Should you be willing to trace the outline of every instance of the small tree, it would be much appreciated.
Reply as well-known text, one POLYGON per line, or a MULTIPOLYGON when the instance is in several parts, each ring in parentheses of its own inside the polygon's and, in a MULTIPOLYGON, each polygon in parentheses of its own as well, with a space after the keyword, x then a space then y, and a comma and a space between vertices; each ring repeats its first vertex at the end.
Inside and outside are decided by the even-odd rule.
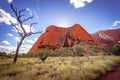
POLYGON ((7 56, 7 53, 5 52, 0 52, 0 56, 7 56))
POLYGON ((83 52, 84 52, 83 48, 79 45, 75 45, 74 47, 73 45, 73 53, 78 56, 79 59, 79 56, 83 56, 83 52))
POLYGON ((48 53, 47 50, 44 49, 39 51, 36 53, 38 55, 39 59, 41 59, 43 63, 47 58, 48 57, 48 53))
POLYGON ((113 54, 120 55, 120 42, 116 44, 113 48, 113 54))
POLYGON ((101 51, 102 49, 98 46, 92 46, 92 48, 91 48, 93 52, 97 53, 101 51))
POLYGON ((15 15, 18 22, 18 24, 15 24, 11 22, 12 25, 16 30, 20 37, 20 41, 18 43, 15 53, 14 61, 12 62, 16 63, 19 51, 20 47, 21 46, 24 39, 29 36, 33 34, 37 34, 42 32, 41 31, 35 32, 32 31, 33 24, 34 25, 38 23, 31 23, 29 27, 30 27, 30 32, 27 32, 23 26, 24 26, 23 23, 31 19, 33 19, 33 16, 27 17, 29 18, 22 19, 22 17, 26 15, 22 14, 25 10, 26 12, 26 9, 20 10, 19 11, 16 7, 15 9, 11 3, 11 8, 15 15), (17 27, 19 24, 19 28, 17 27))

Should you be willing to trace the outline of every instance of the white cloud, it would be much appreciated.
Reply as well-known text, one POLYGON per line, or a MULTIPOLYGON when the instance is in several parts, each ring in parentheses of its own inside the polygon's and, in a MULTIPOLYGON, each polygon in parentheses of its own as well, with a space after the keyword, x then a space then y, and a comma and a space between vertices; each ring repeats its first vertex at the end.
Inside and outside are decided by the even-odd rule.
POLYGON ((115 21, 112 26, 118 26, 116 25, 120 24, 120 21, 115 21))
POLYGON ((9 3, 10 3, 14 0, 7 0, 8 2, 9 3))
MULTIPOLYGON (((0 44, 0 52, 13 53, 15 53, 16 47, 14 46, 1 46, 0 44)), ((33 45, 27 45, 29 44, 25 45, 22 45, 20 48, 19 53, 27 53, 30 49, 32 46, 33 45)))
POLYGON ((6 40, 2 41, 2 43, 6 45, 10 45, 10 43, 6 40))
POLYGON ((80 8, 86 6, 87 3, 90 3, 94 0, 70 0, 70 3, 74 5, 75 8, 80 8))
POLYGON ((38 19, 40 17, 37 15, 35 15, 35 18, 38 19))
POLYGON ((12 24, 11 23, 11 22, 15 24, 17 23, 17 20, 8 13, 6 12, 2 9, 0 9, 0 23, 2 23, 2 22, 8 25, 12 24))
MULTIPOLYGON (((0 52, 13 53, 15 53, 16 47, 14 46, 1 46, 0 44, 0 52)), ((29 51, 32 46, 33 45, 22 45, 20 48, 19 53, 27 53, 29 51)))
POLYGON ((30 49, 32 46, 33 45, 27 44, 26 45, 22 45, 20 49, 20 53, 27 53, 30 49))
POLYGON ((34 42, 36 42, 38 39, 39 38, 34 38, 34 42))
POLYGON ((13 37, 13 34, 9 33, 5 35, 12 37, 13 37))
POLYGON ((25 9, 28 11, 29 11, 29 15, 32 16, 32 10, 31 10, 28 8, 25 9))
POLYGON ((16 37, 14 38, 16 42, 20 42, 20 38, 18 37, 16 37))
MULTIPOLYGON (((30 26, 28 25, 23 25, 23 27, 28 34, 30 31, 30 26)), ((22 34, 23 32, 23 31, 20 26, 20 25, 15 26, 21 31, 22 34)), ((31 31, 34 32, 34 28, 32 26, 31 31)), ((14 30, 12 31, 18 32, 14 27, 14 30)))
POLYGON ((30 39, 26 39, 25 41, 30 44, 33 44, 34 42, 34 40, 30 39))
POLYGON ((1 46, 0 44, 0 52, 12 53, 15 52, 16 47, 12 46, 1 46))
POLYGON ((34 44, 38 38, 34 38, 33 40, 31 39, 25 39, 26 42, 30 44, 34 44))
POLYGON ((114 21, 112 25, 109 29, 115 29, 119 27, 120 27, 120 20, 116 20, 118 21, 114 21))

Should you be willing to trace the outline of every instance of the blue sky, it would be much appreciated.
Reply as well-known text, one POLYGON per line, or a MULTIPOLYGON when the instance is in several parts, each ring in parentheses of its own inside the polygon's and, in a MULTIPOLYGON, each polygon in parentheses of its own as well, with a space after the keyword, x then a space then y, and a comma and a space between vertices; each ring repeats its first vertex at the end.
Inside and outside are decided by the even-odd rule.
MULTIPOLYGON (((89 33, 93 33, 98 31, 101 30, 117 28, 119 28, 120 24, 120 10, 119 6, 120 4, 120 0, 22 0, 0 0, 0 35, 1 33, 0 40, 0 51, 5 51, 10 52, 15 51, 16 46, 18 41, 19 41, 19 37, 16 32, 14 28, 10 25, 10 21, 11 21, 16 24, 16 20, 14 14, 11 9, 10 6, 11 3, 17 8, 20 10, 22 9, 26 9, 25 15, 27 16, 25 18, 29 16, 34 15, 34 19, 31 20, 25 23, 26 30, 30 30, 28 29, 28 25, 32 22, 36 22, 38 23, 35 27, 34 25, 33 31, 37 31, 41 29, 42 27, 43 33, 47 26, 51 25, 55 25, 63 27, 69 27, 77 23, 84 27, 89 33)), ((21 52, 25 52, 28 51, 33 44, 40 35, 41 34, 36 34, 38 35, 32 35, 32 36, 27 38, 23 43, 22 47, 21 48, 21 52)))

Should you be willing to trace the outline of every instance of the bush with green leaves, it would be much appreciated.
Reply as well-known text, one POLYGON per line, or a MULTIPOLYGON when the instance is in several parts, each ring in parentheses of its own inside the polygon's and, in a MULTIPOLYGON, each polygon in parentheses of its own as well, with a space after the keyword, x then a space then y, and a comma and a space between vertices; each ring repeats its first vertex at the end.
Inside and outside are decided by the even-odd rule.
POLYGON ((55 52, 57 55, 58 56, 68 56, 68 54, 66 54, 70 51, 69 50, 68 48, 58 48, 60 49, 56 49, 55 52))
POLYGON ((2 59, 6 58, 7 54, 8 53, 2 52, 0 52, 0 59, 2 59))
POLYGON ((120 55, 120 43, 117 43, 113 48, 113 54, 118 55, 120 55))
POLYGON ((102 50, 104 53, 104 55, 112 55, 112 48, 102 48, 102 50))
POLYGON ((99 51, 103 51, 101 50, 103 49, 98 46, 92 46, 91 50, 96 53, 101 52, 99 51))
POLYGON ((73 50, 72 50, 75 56, 76 55, 77 55, 79 59, 79 56, 83 56, 83 52, 84 52, 83 48, 79 45, 75 45, 74 47, 73 45, 73 50))
POLYGON ((6 56, 8 54, 5 52, 0 52, 0 56, 6 56))
POLYGON ((42 60, 43 63, 47 58, 48 56, 48 54, 47 50, 43 49, 44 50, 41 50, 35 53, 38 55, 38 56, 40 60, 42 60))

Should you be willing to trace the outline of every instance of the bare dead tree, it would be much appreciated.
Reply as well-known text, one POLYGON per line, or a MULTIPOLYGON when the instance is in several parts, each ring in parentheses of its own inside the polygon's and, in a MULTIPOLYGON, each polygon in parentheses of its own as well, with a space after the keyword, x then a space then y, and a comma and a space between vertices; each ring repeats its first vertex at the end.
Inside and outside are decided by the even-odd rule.
POLYGON ((30 27, 30 32, 26 32, 25 28, 22 26, 24 26, 23 23, 31 19, 33 19, 33 16, 27 17, 29 18, 22 19, 22 17, 26 15, 22 14, 25 10, 26 12, 26 9, 21 10, 17 10, 17 8, 15 8, 11 3, 10 7, 11 5, 11 8, 15 15, 18 23, 17 25, 11 22, 12 26, 16 29, 17 32, 20 37, 20 41, 19 41, 15 52, 15 56, 13 61, 15 64, 17 60, 20 47, 21 46, 24 39, 29 36, 33 34, 37 34, 42 32, 41 31, 35 32, 32 31, 33 24, 34 25, 38 23, 31 23, 29 27, 30 27), (17 26, 18 24, 19 26, 20 27, 17 26))

